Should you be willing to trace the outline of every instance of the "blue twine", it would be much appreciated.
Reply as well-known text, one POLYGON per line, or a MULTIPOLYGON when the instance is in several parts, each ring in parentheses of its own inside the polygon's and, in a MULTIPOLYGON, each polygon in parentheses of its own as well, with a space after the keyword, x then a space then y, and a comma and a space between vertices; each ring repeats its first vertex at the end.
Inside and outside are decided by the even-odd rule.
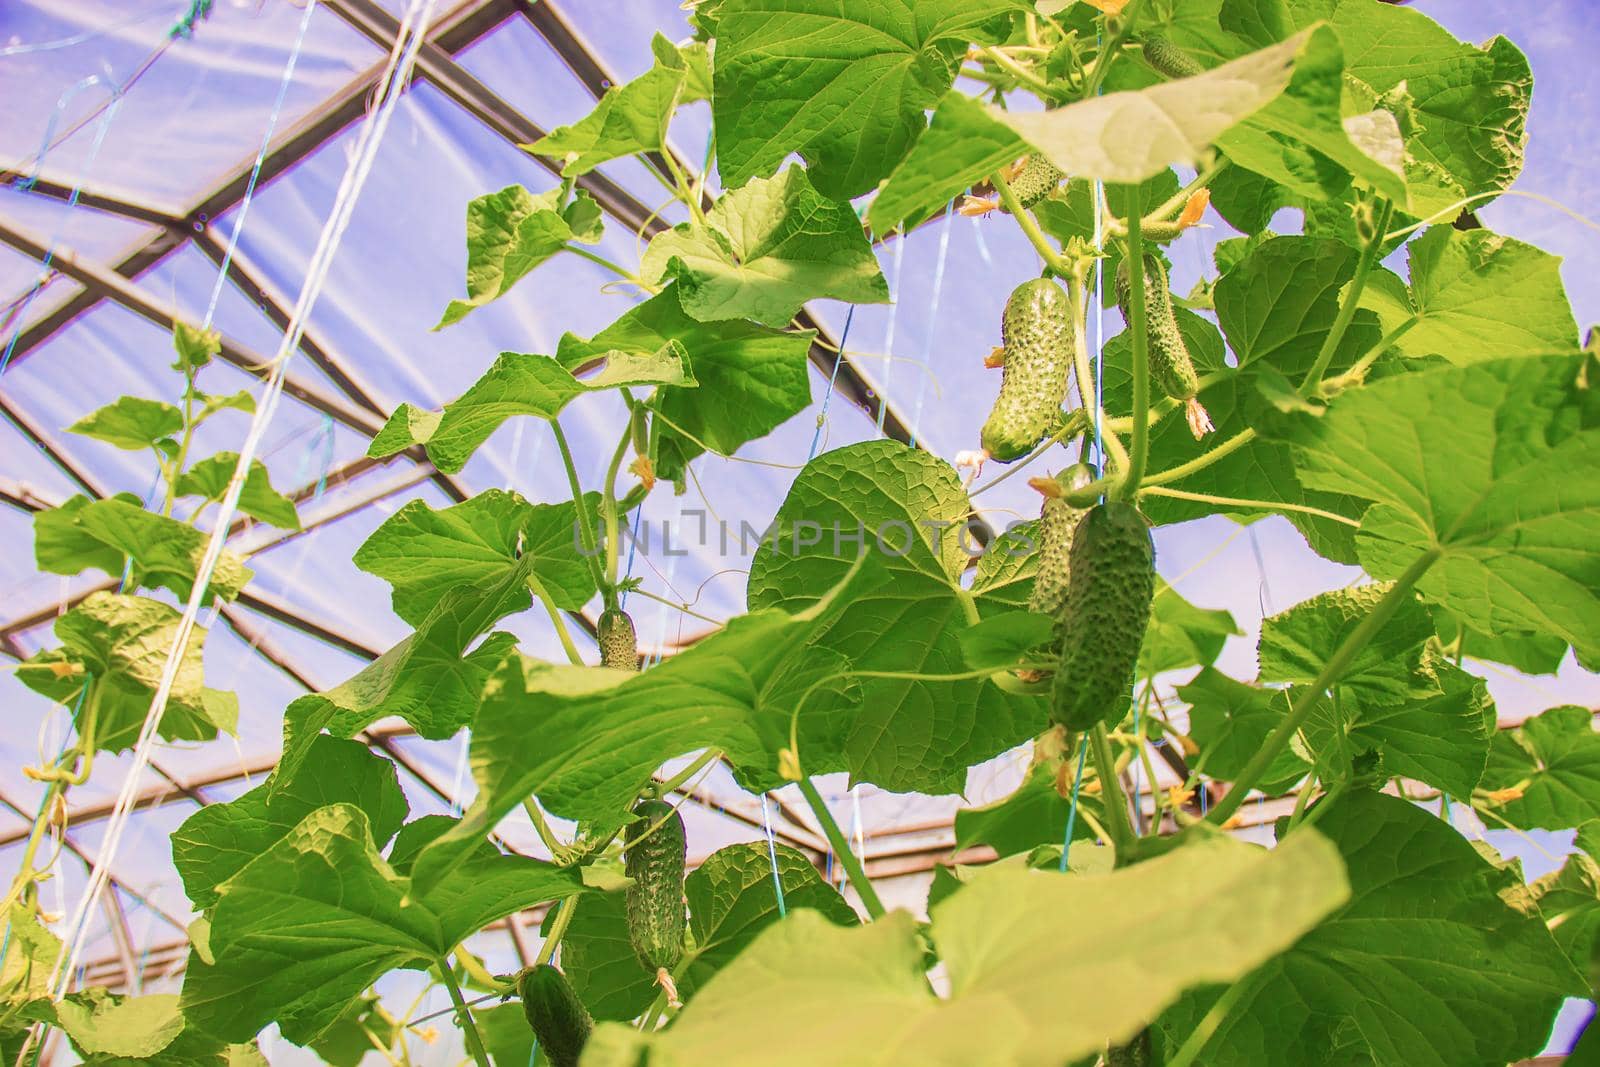
POLYGON ((44 159, 49 153, 56 126, 70 101, 81 91, 94 85, 106 86, 113 98, 97 120, 96 131, 80 179, 73 187, 66 202, 68 210, 62 213, 41 262, 42 280, 32 288, 14 313, 15 326, 0 358, 0 374, 4 374, 11 360, 23 330, 27 309, 48 284, 48 277, 55 253, 73 216, 72 210, 79 202, 84 184, 92 174, 107 133, 121 103, 122 90, 113 83, 108 83, 97 74, 82 80, 58 98, 55 111, 48 122, 42 143, 29 176, 13 187, 23 191, 31 190, 38 179, 44 159))
POLYGON ((1088 737, 1081 738, 1074 781, 1059 866, 1060 873, 1067 873, 1070 848, 1074 833, 1079 803, 1079 796, 1084 770, 1088 737))
POLYGON ((60 50, 88 42, 157 17, 161 13, 156 11, 148 11, 109 26, 85 31, 63 38, 32 44, 19 44, 0 48, 0 58, 60 50))
MULTIPOLYGON (((1129 766, 1130 780, 1132 786, 1133 802, 1132 806, 1135 825, 1138 833, 1142 836, 1145 831, 1141 804, 1138 797, 1139 789, 1139 760, 1135 759, 1129 766)), ((1141 732, 1141 710, 1137 701, 1134 705, 1134 723, 1135 745, 1142 743, 1141 732)), ((1153 780, 1150 784, 1153 793, 1155 788, 1153 780)))
POLYGON ((777 905, 780 918, 785 918, 787 913, 784 892, 777 860, 775 839, 771 824, 770 812, 767 794, 763 793, 761 798, 763 821, 768 848, 777 905))
POLYGON ((917 446, 917 427, 920 423, 928 380, 931 369, 931 355, 941 297, 952 226, 950 222, 954 205, 952 200, 947 206, 941 233, 933 283, 933 294, 927 318, 927 327, 920 362, 923 373, 919 375, 917 395, 912 414, 909 443, 912 448, 917 446))
MULTIPOLYGON (((288 58, 257 156, 253 165, 210 297, 201 328, 208 329, 212 323, 224 281, 226 277, 250 208, 261 170, 284 105, 288 88, 292 81, 295 68, 303 47, 310 21, 316 6, 316 0, 308 0, 298 30, 295 42, 288 58)), ((211 0, 196 0, 193 9, 203 5, 209 10, 211 0)))

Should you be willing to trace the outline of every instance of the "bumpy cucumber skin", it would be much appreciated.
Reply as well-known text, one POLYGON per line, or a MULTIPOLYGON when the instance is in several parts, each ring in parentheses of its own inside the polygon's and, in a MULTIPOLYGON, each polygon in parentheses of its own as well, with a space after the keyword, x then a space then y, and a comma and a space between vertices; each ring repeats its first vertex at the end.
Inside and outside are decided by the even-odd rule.
POLYGON ((635 818, 625 832, 625 871, 633 880, 626 892, 625 907, 631 943, 641 963, 652 973, 664 968, 670 971, 681 960, 687 921, 684 887, 686 856, 686 834, 683 821, 670 804, 660 801, 643 801, 632 810, 635 818), (638 839, 660 821, 661 825, 646 837, 638 839))
MULTIPOLYGON (((1068 595, 1070 576, 1070 556, 1074 533, 1085 512, 1059 497, 1046 497, 1035 530, 1038 546, 1036 551, 1038 564, 1033 588, 1027 607, 1030 612, 1057 616, 1068 595)), ((1067 487, 1073 487, 1072 468, 1056 479, 1067 487)))
POLYGON ((639 670, 635 627, 629 615, 619 609, 608 609, 603 612, 597 625, 597 641, 601 654, 601 666, 630 671, 639 670))
MULTIPOLYGON (((1198 376, 1175 315, 1164 267, 1156 256, 1145 254, 1145 303, 1150 371, 1153 379, 1166 395, 1174 400, 1185 401, 1195 397, 1199 390, 1198 376)), ((1117 270, 1115 287, 1118 307, 1127 323, 1132 324, 1131 284, 1127 262, 1125 258, 1117 270)))
POLYGON ((584 1047, 593 1029, 593 1019, 560 971, 547 963, 524 972, 518 983, 518 990, 527 1019, 542 1051, 553 1067, 577 1067, 584 1047))
POLYGON ((1035 153, 1028 156, 1014 179, 1010 182, 1011 190, 1023 208, 1030 208, 1046 197, 1056 189, 1065 176, 1063 172, 1041 154, 1035 153))
POLYGON ((1072 730, 1084 730, 1119 718, 1126 709, 1138 655, 1149 620, 1154 591, 1154 545, 1148 528, 1137 507, 1121 502, 1108 502, 1089 509, 1072 536, 1069 594, 1060 613, 1061 655, 1053 685, 1052 719, 1072 730))
POLYGON ((1180 79, 1202 74, 1204 69, 1190 56, 1162 37, 1150 37, 1145 40, 1142 47, 1142 53, 1147 63, 1156 70, 1171 79, 1180 79))
POLYGON ((1022 283, 1011 295, 1004 310, 1002 329, 1005 357, 999 394, 981 433, 981 444, 991 457, 1005 463, 1023 456, 1057 426, 1068 388, 1075 331, 1067 295, 1056 282, 1041 278, 1022 283))

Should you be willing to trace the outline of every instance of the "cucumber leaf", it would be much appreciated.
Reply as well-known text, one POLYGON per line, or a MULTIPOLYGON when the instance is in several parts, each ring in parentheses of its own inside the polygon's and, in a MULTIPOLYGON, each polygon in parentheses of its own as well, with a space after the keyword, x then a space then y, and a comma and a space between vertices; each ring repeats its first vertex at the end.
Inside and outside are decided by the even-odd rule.
MULTIPOLYGON (((299 530, 301 526, 294 502, 271 487, 267 466, 259 460, 252 460, 238 503, 239 510, 261 521, 286 530, 299 530)), ((219 452, 194 464, 178 478, 177 493, 181 496, 198 496, 208 501, 220 501, 225 495, 239 458, 236 452, 219 452)))
POLYGON ((1578 827, 1600 818, 1600 735, 1594 731, 1590 710, 1570 705, 1547 710, 1516 727, 1495 734, 1481 786, 1501 795, 1490 801, 1499 815, 1518 828, 1560 829, 1578 827))
POLYGON ((866 926, 840 927, 805 909, 772 926, 703 988, 670 1028, 647 1036, 609 1023, 596 1032, 597 1047, 647 1049, 653 1067, 737 1061, 749 1067, 787 1067, 811 1062, 815 1050, 769 1037, 773 1019, 797 1012, 822 1024, 830 1047, 874 1049, 881 1062, 1039 1064, 1069 1062, 1131 1037, 1185 989, 1199 982, 1232 980, 1288 946, 1349 896, 1339 859, 1330 844, 1308 832, 1269 852, 1223 837, 1210 837, 1138 865, 1102 875, 1061 874, 1006 864, 980 873, 933 908, 932 935, 949 975, 951 993, 945 999, 931 995, 924 974, 924 954, 912 916, 901 910, 866 926), (1188 951, 1175 957, 1150 915, 1160 913, 1175 885, 1204 905, 1214 920, 1187 932, 1188 951))
POLYGON ((100 440, 125 450, 138 451, 156 446, 182 433, 184 422, 182 411, 170 403, 132 396, 124 396, 67 426, 67 431, 100 440))
MULTIPOLYGON (((1351 631, 1365 619, 1390 590, 1390 584, 1380 583, 1335 590, 1315 596, 1263 621, 1258 645, 1259 679, 1271 683, 1311 683, 1351 631)), ((1421 665, 1424 647, 1434 630, 1432 618, 1416 597, 1404 601, 1388 622, 1365 646, 1339 678, 1338 688, 1366 701, 1383 704, 1402 704, 1413 695, 1413 678, 1421 665)))
POLYGON ((998 41, 1011 12, 1024 6, 1011 0, 978 4, 962 0, 869 0, 843 5, 822 0, 725 0, 717 8, 713 110, 719 169, 728 187, 771 174, 794 152, 806 160, 818 190, 833 198, 850 198, 869 191, 893 169, 925 127, 924 115, 951 86, 969 40, 998 41))
POLYGON ((705 223, 686 222, 654 236, 642 259, 639 272, 644 280, 655 284, 675 276, 683 311, 703 322, 748 318, 772 327, 787 324, 807 299, 831 298, 856 303, 889 303, 888 287, 858 217, 847 202, 824 197, 813 186, 806 170, 792 165, 773 178, 755 178, 723 195, 707 213, 705 223))
MULTIPOLYGON (((1510 908, 1498 894, 1505 877, 1451 827, 1407 801, 1369 791, 1349 792, 1321 813, 1315 828, 1336 846, 1349 873, 1349 902, 1243 981, 1246 987, 1207 1045, 1208 1061, 1245 1064, 1328 1062, 1327 1049, 1349 1045, 1344 1062, 1406 1063, 1424 1067, 1503 1064, 1536 1054, 1545 1043, 1552 1017, 1566 995, 1583 995, 1586 988, 1541 921, 1510 908)), ((1184 1040, 1222 991, 1215 988, 1189 995, 1162 1020, 1170 1040, 1184 1040)), ((1279 850, 1296 844, 1300 831, 1281 840, 1279 850)))

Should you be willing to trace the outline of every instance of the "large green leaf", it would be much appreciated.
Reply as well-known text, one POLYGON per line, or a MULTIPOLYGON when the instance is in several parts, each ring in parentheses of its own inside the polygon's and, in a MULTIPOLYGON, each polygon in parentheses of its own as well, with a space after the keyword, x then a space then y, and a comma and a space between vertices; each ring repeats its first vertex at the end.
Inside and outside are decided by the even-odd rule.
POLYGON ((426 445, 429 457, 441 471, 459 473, 473 453, 509 418, 520 415, 552 419, 572 400, 584 394, 624 386, 663 385, 693 385, 694 378, 682 348, 672 342, 656 352, 643 354, 610 352, 598 369, 580 379, 555 359, 542 355, 502 353, 486 373, 455 401, 436 414, 402 403, 369 445, 368 456, 390 456, 414 445, 426 445))
MULTIPOLYGON (((1192 681, 1176 690, 1179 697, 1190 704, 1189 731, 1201 752, 1193 767, 1211 777, 1227 781, 1235 778, 1289 711, 1289 692, 1267 689, 1241 682, 1207 666, 1192 681)), ((1303 778, 1310 765, 1292 746, 1279 751, 1256 787, 1268 792, 1285 790, 1303 778)))
MULTIPOLYGON (((209 535, 175 519, 144 510, 134 496, 123 494, 95 501, 78 494, 57 507, 35 515, 35 559, 41 571, 76 576, 86 568, 97 568, 116 578, 128 567, 127 588, 165 587, 185 602, 190 597, 209 535)), ((207 602, 219 597, 231 601, 253 575, 237 554, 224 549, 211 573, 207 602)))
MULTIPOLYGON (((831 451, 812 460, 797 477, 751 564, 747 597, 752 608, 777 607, 794 612, 818 602, 862 556, 870 587, 833 613, 818 641, 863 671, 942 675, 968 670, 959 637, 977 620, 977 609, 961 581, 967 563, 965 521, 970 505, 955 470, 941 459, 892 441, 876 440, 831 451)), ((966 769, 1036 734, 1045 725, 1041 700, 1007 694, 985 679, 928 682, 909 677, 860 679, 861 707, 833 743, 841 747, 853 775, 895 791, 956 792, 964 786, 966 769)), ((810 770, 813 753, 802 752, 810 770)))
POLYGON ((562 173, 569 178, 588 173, 604 163, 639 152, 658 152, 666 147, 667 126, 675 106, 693 93, 685 93, 686 66, 682 55, 659 33, 650 45, 657 61, 644 73, 625 85, 611 85, 591 112, 569 126, 559 126, 524 148, 529 152, 562 160, 562 173))
MULTIPOLYGON (((453 506, 435 510, 414 499, 384 521, 352 557, 358 567, 391 583, 394 612, 412 625, 420 625, 444 594, 462 585, 479 585, 500 580, 515 569, 537 578, 559 609, 579 610, 596 592, 592 571, 581 555, 577 509, 572 502, 532 505, 516 492, 491 489, 453 506)), ((524 610, 530 603, 526 588, 513 597, 508 611, 524 610)), ((598 494, 587 494, 583 505, 593 514, 598 505, 598 494)))
POLYGON ((1417 118, 1406 145, 1416 164, 1407 169, 1415 211, 1434 211, 1460 197, 1507 188, 1520 170, 1532 79, 1525 57, 1504 37, 1496 37, 1482 48, 1459 42, 1426 15, 1403 7, 1374 5, 1366 0, 1286 0, 1293 25, 1301 26, 1327 19, 1340 38, 1346 60, 1345 74, 1380 94, 1403 91, 1417 118))
POLYGON ((814 332, 776 330, 738 319, 703 323, 684 311, 679 296, 680 286, 676 284, 630 310, 587 342, 568 332, 560 340, 557 359, 571 368, 610 351, 649 354, 676 342, 688 356, 698 388, 689 389, 666 383, 659 385, 650 404, 658 413, 656 474, 681 481, 686 463, 708 447, 720 455, 731 455, 746 442, 765 436, 811 402, 807 357, 814 332))
POLYGON ((857 216, 846 201, 828 199, 813 188, 805 169, 792 165, 773 178, 755 178, 723 195, 706 215, 705 223, 686 222, 653 238, 640 264, 641 277, 652 283, 675 276, 684 311, 702 322, 746 318, 775 327, 788 323, 806 300, 829 297, 854 303, 889 303, 888 287, 857 216))
POLYGON ((1231 162, 1277 182, 1299 195, 1319 199, 1344 192, 1353 177, 1404 206, 1408 200, 1403 168, 1404 148, 1399 124, 1391 114, 1380 110, 1346 118, 1343 112, 1345 58, 1336 34, 1326 26, 1314 29, 1296 61, 1293 77, 1281 95, 1219 137, 1216 143, 1231 162))
POLYGON ((787 913, 809 908, 837 926, 853 926, 859 921, 855 912, 803 854, 787 846, 750 842, 726 846, 711 855, 686 878, 684 888, 690 911, 691 959, 683 972, 690 990, 702 987, 719 971, 735 960, 762 932, 781 919, 775 879, 782 882, 783 907, 787 913))
POLYGON ((1424 552, 1435 548, 1440 556, 1419 582, 1418 590, 1480 632, 1532 630, 1562 636, 1585 658, 1600 655, 1600 479, 1562 476, 1600 465, 1600 406, 1589 387, 1583 357, 1525 357, 1388 377, 1342 395, 1321 417, 1301 416, 1289 427, 1300 481, 1313 488, 1351 494, 1374 502, 1363 517, 1357 543, 1363 566, 1377 578, 1396 578, 1424 552))
POLYGON ((472 1010, 494 1067, 526 1067, 533 1062, 535 1039, 522 1005, 519 1001, 489 1005, 472 1010))
MULTIPOLYGON (((1391 585, 1381 583, 1334 590, 1308 599, 1263 621, 1258 648, 1259 676, 1265 682, 1310 684, 1352 631, 1363 622, 1390 591, 1391 585)), ((1339 687, 1364 700, 1385 704, 1404 703, 1413 693, 1413 677, 1421 663, 1424 643, 1434 634, 1433 618, 1414 596, 1403 602, 1383 628, 1369 640, 1339 677, 1339 687)))
POLYGON ((392 970, 437 965, 476 925, 539 901, 562 898, 580 890, 579 875, 520 857, 474 855, 447 884, 447 899, 415 894, 407 879, 395 873, 378 855, 365 813, 351 804, 337 804, 317 809, 220 887, 209 932, 212 963, 192 952, 183 993, 183 1011, 190 1023, 228 1040, 247 1040, 272 1020, 289 1040, 305 1045, 329 1030, 377 978, 392 970))
POLYGON ((205 805, 171 834, 173 864, 182 878, 186 894, 197 909, 209 908, 217 900, 217 887, 269 849, 314 810, 332 804, 351 804, 365 813, 376 845, 383 846, 399 828, 408 810, 393 763, 370 752, 365 744, 321 735, 311 741, 302 771, 275 792, 265 783, 227 803, 205 805))
POLYGON ((1496 803, 1496 812, 1517 827, 1551 829, 1575 828, 1600 817, 1600 736, 1593 730, 1591 710, 1569 705, 1548 710, 1513 729, 1498 732, 1493 740, 1481 786, 1488 790, 1508 791, 1509 795, 1496 803))
POLYGON ((182 432, 184 421, 182 410, 169 403, 140 397, 123 396, 67 427, 67 431, 97 439, 123 449, 136 451, 155 447, 161 442, 173 443, 169 440, 182 432))
MULTIPOLYGON (((392 1048, 403 1032, 402 1027, 382 1009, 380 999, 373 994, 353 1001, 341 1017, 310 1046, 330 1067, 358 1067, 367 1054, 374 1050, 374 1038, 386 1048, 392 1048)), ((485 1031, 485 1011, 474 1011, 475 1022, 485 1031)))
POLYGON ((329 690, 300 697, 289 705, 284 714, 284 751, 273 777, 274 789, 296 776, 314 738, 325 729, 337 736, 351 737, 387 714, 404 717, 424 737, 442 740, 473 720, 490 674, 502 663, 516 643, 512 635, 500 632, 474 644, 501 617, 527 603, 526 578, 536 560, 530 556, 483 582, 458 587, 444 594, 414 632, 345 682, 329 690))
POLYGON ((808 161, 818 189, 835 198, 853 197, 870 190, 895 167, 924 127, 924 114, 950 87, 969 39, 992 40, 1012 2, 978 4, 963 0, 867 0, 847 5, 821 0, 724 0, 717 13, 714 111, 719 169, 728 187, 771 174, 794 152, 808 161))
POLYGON ((1537 880, 1529 887, 1538 905, 1538 912, 1550 926, 1557 942, 1580 973, 1585 976, 1592 990, 1600 988, 1600 865, 1585 852, 1576 852, 1568 856, 1562 867, 1537 880))
MULTIPOLYGON (((830 687, 844 685, 842 657, 808 647, 832 601, 826 600, 811 611, 793 615, 777 610, 758 611, 731 620, 726 627, 648 671, 634 674, 601 668, 565 666, 512 658, 491 678, 472 728, 472 767, 478 795, 460 825, 434 842, 418 857, 415 876, 424 890, 431 888, 507 814, 531 794, 558 816, 616 826, 654 770, 669 759, 711 746, 721 747, 745 786, 775 788, 780 750, 789 744, 791 721, 797 713, 802 755, 818 771, 840 769, 833 738, 854 708, 829 699, 830 687), (797 704, 814 683, 823 695, 800 709, 797 704)), ((833 595, 842 601, 866 587, 852 574, 833 595)))
POLYGON ((472 200, 467 209, 467 299, 451 300, 435 330, 458 322, 471 312, 501 296, 536 267, 555 254, 571 239, 591 243, 599 240, 603 226, 599 208, 587 192, 578 189, 572 201, 563 206, 563 186, 535 195, 519 184, 472 200))
MULTIPOLYGON (((1582 995, 1585 987, 1541 922, 1511 909, 1498 896, 1503 876, 1451 827, 1405 800, 1365 791, 1347 794, 1321 814, 1315 827, 1336 845, 1348 871, 1350 902, 1244 981, 1246 987, 1205 1048, 1206 1062, 1246 1065, 1368 1062, 1426 1067, 1497 1067, 1536 1053, 1544 1044, 1554 1014, 1564 995, 1582 995), (1342 1058, 1331 1058, 1329 1050, 1354 1045, 1342 1058)), ((1212 990, 1186 998, 1165 1020, 1175 1041, 1186 1038, 1219 992, 1212 990)), ((1298 831, 1280 842, 1279 850, 1295 845, 1298 831)))
POLYGON ((1408 293, 1402 286, 1398 302, 1377 289, 1362 302, 1378 313, 1386 333, 1402 331, 1393 346, 1402 354, 1419 357, 1438 356, 1459 365, 1519 355, 1540 355, 1576 348, 1577 329, 1560 275, 1560 258, 1518 241, 1484 230, 1460 231, 1451 226, 1435 226, 1408 245, 1411 284, 1408 293))
POLYGON ((1207 666, 1215 661, 1229 637, 1244 634, 1230 612, 1220 609, 1202 609, 1189 602, 1158 577, 1149 626, 1145 634, 1138 659, 1137 676, 1148 678, 1160 673, 1196 666, 1207 666))
MULTIPOLYGON (((954 821, 956 852, 982 843, 990 846, 1002 857, 1018 855, 1044 845, 1061 846, 1071 814, 1071 776, 1077 771, 1079 754, 1076 749, 1065 752, 1042 752, 1037 741, 1034 756, 1022 781, 1014 792, 986 806, 957 810, 954 821)), ((1104 811, 1098 796, 1079 791, 1079 814, 1074 823, 1074 840, 1093 840, 1096 835, 1085 813, 1099 822, 1104 811)), ((1086 783, 1094 778, 1094 766, 1085 759, 1083 766, 1086 783)))
POLYGON ((54 1006, 57 1021, 80 1053, 87 1057, 98 1055, 147 1059, 165 1050, 185 1028, 185 1018, 180 1014, 178 995, 154 994, 132 997, 115 996, 101 988, 92 988, 69 996, 54 1006))
MULTIPOLYGON (((979 1063, 996 1067, 1056 1067, 1131 1037, 1186 988, 1200 982, 1232 980, 1271 957, 1346 899, 1348 893, 1337 854, 1326 842, 1309 833, 1271 853, 1220 836, 1199 841, 1149 862, 1104 875, 1060 874, 1007 865, 981 873, 933 909, 933 936, 950 978, 950 997, 933 997, 925 980, 923 951, 910 915, 899 910, 865 927, 837 927, 805 910, 770 928, 705 986, 670 1029, 626 1040, 648 1050, 652 1067, 735 1062, 751 1067, 809 1064, 816 1058, 811 1042, 771 1041, 773 1020, 792 1017, 808 1019, 812 1041, 866 1053, 851 1063, 979 1063), (1165 908, 1174 885, 1209 918, 1186 930, 1184 953, 1172 954, 1166 926, 1148 919, 1165 908)), ((624 1044, 624 1034, 601 1030, 599 1048, 624 1044)))
MULTIPOLYGON (((263 522, 288 530, 299 530, 301 526, 294 502, 271 487, 268 469, 260 460, 252 460, 238 502, 239 510, 263 522)), ((240 458, 236 452, 220 452, 196 463, 180 476, 177 483, 177 493, 182 496, 199 496, 208 501, 222 501, 240 458)))
POLYGON ((1005 111, 991 108, 990 117, 1011 129, 1068 175, 1125 184, 1143 182, 1174 164, 1195 165, 1224 132, 1272 102, 1289 84, 1297 63, 1319 35, 1306 32, 1190 78, 1158 84, 1144 89, 1107 93, 1048 111, 1005 111))
POLYGON ((914 226, 974 185, 989 178, 996 171, 1025 153, 1029 147, 1016 133, 993 118, 983 104, 958 90, 952 90, 940 101, 927 131, 917 140, 874 199, 867 215, 875 233, 883 235, 900 225, 914 226))
MULTIPOLYGON (((143 597, 98 591, 55 620, 54 631, 62 643, 59 647, 37 653, 18 666, 16 677, 30 688, 62 704, 78 708, 80 696, 94 700, 96 749, 115 752, 131 748, 138 736, 176 639, 181 613, 166 604, 143 597), (85 684, 93 681, 89 694, 83 692, 85 684)), ((203 652, 206 630, 194 628, 178 666, 158 731, 161 737, 175 741, 213 740, 221 729, 232 732, 237 726, 236 704, 230 716, 227 704, 203 686, 203 652)))

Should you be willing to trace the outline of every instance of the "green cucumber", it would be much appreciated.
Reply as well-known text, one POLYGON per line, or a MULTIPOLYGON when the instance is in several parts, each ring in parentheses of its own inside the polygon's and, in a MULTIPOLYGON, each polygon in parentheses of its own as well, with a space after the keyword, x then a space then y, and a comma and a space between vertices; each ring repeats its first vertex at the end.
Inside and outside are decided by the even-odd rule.
MULTIPOLYGON (((1198 375, 1178 324, 1169 291, 1166 272, 1158 256, 1146 254, 1144 258, 1145 311, 1151 376, 1166 395, 1175 400, 1186 401, 1196 396, 1199 390, 1198 375)), ((1130 272, 1125 258, 1117 270, 1115 287, 1118 306, 1126 322, 1132 324, 1130 272)))
POLYGON ((1030 208, 1056 190, 1066 175, 1039 152, 1028 156, 1009 184, 1013 193, 1023 208, 1030 208))
POLYGON ((1114 1045, 1108 1048, 1105 1059, 1107 1067, 1154 1067, 1157 1061, 1155 1044, 1150 1028, 1146 1027, 1128 1043, 1118 1046, 1114 1045))
POLYGON ((625 907, 630 940, 640 961, 652 974, 675 967, 682 957, 687 920, 684 890, 686 855, 686 831, 681 817, 671 805, 661 800, 643 801, 633 809, 634 821, 625 829, 625 872, 632 880, 626 892, 625 907))
POLYGON ((553 1067, 577 1067, 584 1047, 593 1029, 593 1019, 560 971, 552 965, 545 964, 523 971, 518 980, 518 992, 526 1016, 540 1049, 553 1067))
POLYGON ((1052 719, 1072 730, 1087 730, 1100 723, 1115 722, 1126 711, 1139 651, 1149 622, 1154 591, 1154 548, 1149 529, 1137 508, 1124 502, 1107 502, 1089 509, 1074 532, 1070 557, 1070 583, 1066 601, 1059 615, 1062 650, 1053 685, 1052 719))
POLYGON ((1164 37, 1154 36, 1145 39, 1142 46, 1142 53, 1145 60, 1155 70, 1171 79, 1183 79, 1203 73, 1204 68, 1190 56, 1164 37))
POLYGON ((601 654, 601 666, 628 671, 638 671, 639 667, 635 627, 629 615, 620 609, 606 609, 602 614, 597 625, 597 641, 601 654))
POLYGON ((1059 426, 1062 406, 1066 398, 1072 362, 1074 329, 1068 296, 1055 282, 1041 277, 1021 284, 1009 297, 1002 319, 1002 336, 1005 352, 999 395, 982 429, 981 444, 992 458, 1008 463, 1028 453, 1039 441, 1059 426))
MULTIPOLYGON (((1063 497, 1046 495, 1035 531, 1038 564, 1034 585, 1027 607, 1030 612, 1055 616, 1060 610, 1068 593, 1070 570, 1070 556, 1073 534, 1085 510, 1074 506, 1063 497)), ((1078 464, 1061 473, 1054 481, 1065 491, 1086 483, 1093 476, 1086 465, 1078 464)))

